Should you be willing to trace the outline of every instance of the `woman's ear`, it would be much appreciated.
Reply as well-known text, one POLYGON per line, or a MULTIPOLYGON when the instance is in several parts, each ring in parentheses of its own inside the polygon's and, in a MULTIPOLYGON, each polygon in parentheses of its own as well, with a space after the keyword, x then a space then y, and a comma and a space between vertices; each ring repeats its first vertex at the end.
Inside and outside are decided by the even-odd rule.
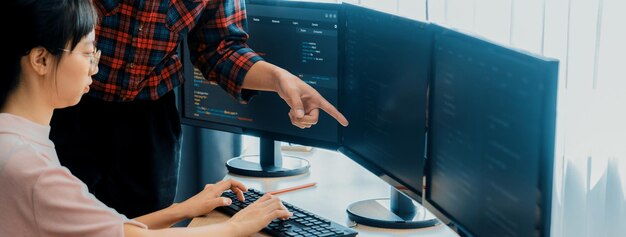
POLYGON ((50 70, 51 64, 51 55, 45 48, 41 47, 36 47, 38 48, 33 48, 28 55, 28 64, 32 67, 34 72, 39 75, 45 75, 50 70))

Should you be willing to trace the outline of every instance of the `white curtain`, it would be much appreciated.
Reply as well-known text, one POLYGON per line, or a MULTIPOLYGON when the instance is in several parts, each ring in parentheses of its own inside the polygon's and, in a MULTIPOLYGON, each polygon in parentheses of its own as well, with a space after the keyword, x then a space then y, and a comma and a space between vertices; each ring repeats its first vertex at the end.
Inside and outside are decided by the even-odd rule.
POLYGON ((626 236, 626 0, 379 0, 348 0, 344 2, 358 4, 419 20, 433 22, 479 35, 502 44, 560 60, 557 131, 555 155, 555 169, 552 230, 552 237, 622 237, 626 236))

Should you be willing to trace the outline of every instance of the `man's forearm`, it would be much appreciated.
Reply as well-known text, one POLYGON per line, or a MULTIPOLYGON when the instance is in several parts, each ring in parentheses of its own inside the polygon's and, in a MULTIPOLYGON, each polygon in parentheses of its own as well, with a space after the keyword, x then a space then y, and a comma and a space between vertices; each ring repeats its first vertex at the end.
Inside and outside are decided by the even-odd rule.
POLYGON ((242 84, 242 88, 247 89, 265 91, 277 91, 277 82, 283 74, 288 72, 283 69, 271 64, 264 61, 259 61, 254 64, 250 69, 246 75, 242 84))

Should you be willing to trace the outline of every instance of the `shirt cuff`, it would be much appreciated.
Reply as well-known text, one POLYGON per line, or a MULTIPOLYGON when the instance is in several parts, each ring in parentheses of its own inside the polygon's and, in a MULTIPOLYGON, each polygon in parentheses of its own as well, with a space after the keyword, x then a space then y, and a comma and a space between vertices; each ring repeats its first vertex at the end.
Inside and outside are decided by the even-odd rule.
POLYGON ((229 59, 234 63, 234 69, 231 73, 231 75, 235 74, 235 87, 233 91, 231 91, 231 95, 235 97, 240 103, 245 104, 255 95, 259 92, 255 90, 243 89, 242 87, 244 79, 250 69, 255 63, 261 61, 265 60, 257 54, 250 48, 242 48, 236 51, 238 52, 232 54, 229 59))

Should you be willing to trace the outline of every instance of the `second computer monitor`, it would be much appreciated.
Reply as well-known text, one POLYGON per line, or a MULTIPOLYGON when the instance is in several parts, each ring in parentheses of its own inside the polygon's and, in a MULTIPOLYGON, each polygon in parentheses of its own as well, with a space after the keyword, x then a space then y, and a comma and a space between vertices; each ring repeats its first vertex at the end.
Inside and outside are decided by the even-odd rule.
POLYGON ((552 169, 554 149, 555 116, 558 62, 534 56, 494 44, 484 40, 450 30, 441 29, 441 33, 435 35, 434 70, 430 93, 429 120, 429 152, 430 172, 425 204, 442 218, 449 220, 466 236, 494 237, 509 236, 514 237, 549 236, 552 186, 552 169))
POLYGON ((415 200, 420 201, 422 190, 422 180, 424 161, 427 84, 429 76, 432 35, 428 24, 357 6, 345 4, 346 31, 345 36, 345 57, 343 61, 343 72, 340 109, 350 121, 350 126, 343 128, 342 151, 363 166, 415 200))

